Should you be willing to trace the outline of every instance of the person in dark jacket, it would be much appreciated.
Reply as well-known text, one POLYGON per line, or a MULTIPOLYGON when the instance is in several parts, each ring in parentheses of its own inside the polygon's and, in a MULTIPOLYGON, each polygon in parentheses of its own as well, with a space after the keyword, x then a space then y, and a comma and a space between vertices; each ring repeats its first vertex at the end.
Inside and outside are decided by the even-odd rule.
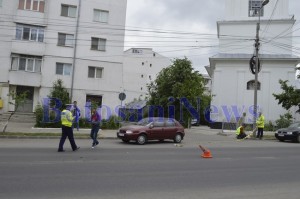
POLYGON ((74 116, 73 126, 72 126, 74 130, 74 127, 78 129, 76 130, 79 131, 79 120, 81 115, 79 107, 77 105, 77 101, 74 101, 73 104, 73 118, 74 116))
POLYGON ((91 123, 92 126, 90 136, 93 141, 92 144, 92 148, 93 148, 100 143, 99 142, 97 139, 98 135, 98 133, 100 128, 100 124, 101 118, 99 114, 95 108, 92 110, 91 123))

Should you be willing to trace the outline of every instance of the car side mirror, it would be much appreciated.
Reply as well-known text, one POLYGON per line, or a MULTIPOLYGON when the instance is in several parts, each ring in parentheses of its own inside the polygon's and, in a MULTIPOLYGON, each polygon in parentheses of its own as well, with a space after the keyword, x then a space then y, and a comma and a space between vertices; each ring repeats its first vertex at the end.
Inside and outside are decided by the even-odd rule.
POLYGON ((149 128, 151 129, 155 126, 153 124, 150 124, 149 128))

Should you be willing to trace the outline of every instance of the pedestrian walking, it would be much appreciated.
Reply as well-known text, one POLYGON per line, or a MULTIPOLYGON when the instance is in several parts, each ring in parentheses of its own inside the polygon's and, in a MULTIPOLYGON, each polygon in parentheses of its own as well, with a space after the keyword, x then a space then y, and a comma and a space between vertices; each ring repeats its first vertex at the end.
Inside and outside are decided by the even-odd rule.
POLYGON ((79 121, 81 114, 80 115, 80 110, 77 105, 77 101, 74 101, 73 104, 73 114, 74 120, 73 125, 72 127, 77 129, 78 132, 79 130, 79 121))
POLYGON ((99 142, 97 139, 98 135, 98 134, 100 127, 101 118, 99 114, 95 108, 93 108, 92 113, 91 120, 91 124, 92 126, 90 136, 93 141, 92 144, 92 148, 93 148, 100 143, 99 142))
POLYGON ((263 112, 259 112, 259 116, 257 120, 256 121, 257 130, 257 134, 256 138, 262 139, 263 137, 263 132, 264 128, 265 118, 262 113, 263 112))
POLYGON ((77 146, 74 139, 72 124, 73 126, 73 120, 72 111, 71 113, 72 106, 69 106, 61 112, 61 119, 62 129, 62 133, 59 144, 58 152, 63 152, 65 151, 63 147, 65 142, 66 138, 68 138, 71 145, 73 151, 77 151, 80 147, 77 146))

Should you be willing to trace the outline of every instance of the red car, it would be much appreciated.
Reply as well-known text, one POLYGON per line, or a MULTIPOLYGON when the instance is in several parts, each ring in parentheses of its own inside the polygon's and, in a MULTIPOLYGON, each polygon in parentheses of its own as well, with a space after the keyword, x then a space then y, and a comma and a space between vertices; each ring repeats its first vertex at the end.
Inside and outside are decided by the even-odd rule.
POLYGON ((172 118, 145 118, 141 120, 135 125, 126 126, 119 129, 116 136, 124 142, 128 142, 132 140, 136 141, 137 143, 141 145, 145 144, 148 140, 156 140, 163 141, 167 139, 175 140, 173 141, 176 143, 180 143, 183 139, 185 135, 184 128, 179 122, 172 118))

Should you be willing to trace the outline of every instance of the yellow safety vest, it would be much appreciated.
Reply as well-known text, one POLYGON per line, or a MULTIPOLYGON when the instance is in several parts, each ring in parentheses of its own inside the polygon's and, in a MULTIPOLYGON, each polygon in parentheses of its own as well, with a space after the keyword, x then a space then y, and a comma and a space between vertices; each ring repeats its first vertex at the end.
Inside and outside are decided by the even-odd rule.
POLYGON ((242 132, 241 131, 242 126, 241 126, 237 128, 236 135, 238 135, 242 132))
POLYGON ((72 127, 73 119, 72 113, 68 110, 63 110, 61 113, 61 122, 63 126, 72 127))
POLYGON ((264 125, 265 119, 263 115, 261 115, 257 120, 256 122, 257 128, 264 128, 264 125))

